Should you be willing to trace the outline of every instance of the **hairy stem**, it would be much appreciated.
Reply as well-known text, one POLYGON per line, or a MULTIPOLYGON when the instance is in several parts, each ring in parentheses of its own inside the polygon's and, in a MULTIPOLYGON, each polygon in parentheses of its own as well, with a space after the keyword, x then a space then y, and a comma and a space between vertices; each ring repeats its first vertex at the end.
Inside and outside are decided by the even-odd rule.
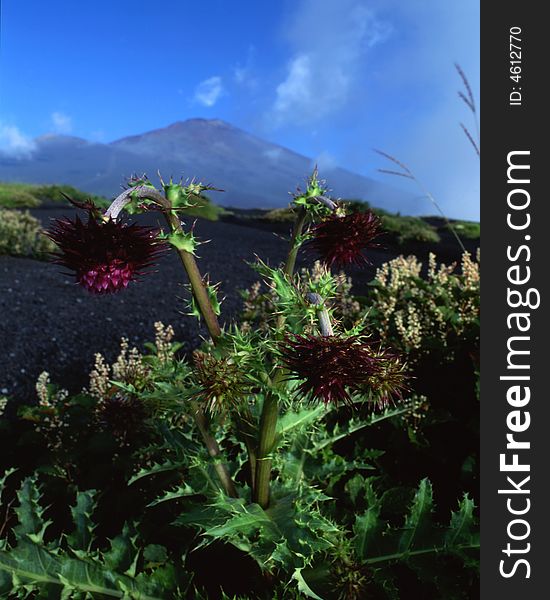
MULTIPOLYGON (((176 249, 179 255, 182 263, 187 273, 192 288, 192 292, 194 296, 212 339, 215 343, 221 335, 221 329, 216 315, 213 309, 208 293, 207 289, 199 270, 194 255, 182 249, 176 249)), ((173 232, 178 233, 183 231, 180 220, 175 214, 168 210, 164 210, 165 217, 173 232)))
MULTIPOLYGON (((213 309, 203 280, 193 255, 185 250, 177 249, 178 253, 188 276, 195 298, 213 341, 216 343, 221 334, 221 329, 216 315, 213 309)), ((182 232, 181 220, 172 212, 172 205, 170 201, 155 189, 148 186, 140 186, 123 191, 113 202, 104 215, 115 219, 126 204, 130 202, 132 195, 145 199, 153 200, 160 206, 172 232, 182 232)), ((221 483, 227 495, 231 497, 239 497, 226 465, 219 461, 221 454, 221 450, 216 440, 210 433, 208 429, 208 421, 202 409, 197 403, 193 403, 193 413, 195 421, 210 455, 215 460, 214 466, 221 483)))
POLYGON ((214 460, 214 467, 221 483, 227 495, 234 498, 239 497, 226 465, 219 461, 221 453, 218 443, 208 430, 208 423, 205 415, 203 411, 197 403, 193 401, 192 408, 197 426, 203 438, 209 454, 214 460))
POLYGON ((330 316, 327 309, 324 304, 323 298, 319 294, 315 293, 307 293, 307 300, 311 303, 317 306, 316 313, 317 311, 317 317, 319 321, 319 327, 323 336, 333 336, 334 334, 333 328, 330 320, 330 316))

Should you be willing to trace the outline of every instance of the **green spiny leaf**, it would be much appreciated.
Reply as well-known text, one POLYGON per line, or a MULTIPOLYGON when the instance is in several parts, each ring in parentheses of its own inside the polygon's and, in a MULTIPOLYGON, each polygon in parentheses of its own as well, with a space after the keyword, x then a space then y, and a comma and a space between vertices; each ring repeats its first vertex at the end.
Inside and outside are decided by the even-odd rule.
POLYGON ((355 523, 353 527, 355 549, 357 556, 361 559, 365 559, 368 555, 369 551, 381 530, 382 525, 379 518, 381 508, 379 502, 370 507, 362 515, 356 515, 355 523))
POLYGON ((37 535, 42 539, 43 534, 48 524, 44 522, 43 515, 45 510, 40 504, 41 494, 36 482, 36 475, 23 480, 22 484, 17 494, 19 502, 19 506, 15 510, 20 524, 14 530, 19 537, 26 535, 37 535))
POLYGON ((71 548, 75 550, 89 550, 95 526, 92 520, 92 515, 96 506, 95 498, 96 494, 96 490, 89 490, 87 491, 80 491, 77 493, 76 504, 71 507, 72 518, 75 525, 75 529, 67 538, 71 548))
POLYGON ((445 536, 445 543, 451 548, 463 543, 470 543, 475 535, 473 530, 475 525, 474 515, 473 517, 474 503, 466 493, 459 504, 459 510, 456 512, 452 512, 451 520, 449 528, 445 536))
POLYGON ((4 571, 11 574, 15 590, 19 592, 23 591, 44 590, 49 586, 57 585, 67 598, 78 592, 88 594, 92 597, 108 597, 147 600, 160 600, 167 597, 165 594, 152 596, 140 589, 132 578, 113 571, 94 561, 71 558, 63 554, 54 554, 38 544, 24 541, 20 541, 17 546, 8 552, 0 552, 0 572, 4 571))
POLYGON ((298 591, 305 595, 306 597, 311 598, 315 600, 324 600, 314 592, 309 586, 305 580, 301 572, 302 572, 303 568, 296 568, 291 578, 297 582, 298 591))
POLYGON ((432 525, 433 497, 433 492, 431 484, 427 478, 422 480, 416 493, 399 542, 399 551, 405 553, 415 547, 415 543, 429 530, 432 525))
POLYGON ((195 490, 188 484, 184 484, 176 487, 175 489, 165 492, 160 496, 156 499, 151 502, 146 506, 152 507, 162 503, 187 497, 191 496, 195 496, 200 493, 195 490))
POLYGON ((109 569, 120 572, 124 572, 131 569, 137 554, 137 549, 135 545, 135 539, 130 534, 130 529, 126 523, 121 534, 110 540, 111 547, 103 556, 105 563, 109 569))
POLYGON ((181 471, 186 465, 188 461, 176 461, 169 459, 161 463, 155 463, 149 467, 141 468, 128 482, 128 486, 144 478, 153 476, 160 473, 171 471, 181 471))

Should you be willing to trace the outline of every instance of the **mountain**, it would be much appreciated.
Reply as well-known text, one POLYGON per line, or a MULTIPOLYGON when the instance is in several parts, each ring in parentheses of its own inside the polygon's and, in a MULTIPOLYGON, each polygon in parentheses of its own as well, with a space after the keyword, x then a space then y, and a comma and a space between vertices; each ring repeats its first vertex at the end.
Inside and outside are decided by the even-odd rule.
MULTIPOLYGON (((267 208, 285 206, 290 200, 289 194, 299 184, 303 185, 314 164, 311 159, 250 134, 221 120, 191 119, 138 135, 123 138, 107 144, 90 142, 76 136, 48 135, 34 139, 34 151, 27 157, 14 157, 0 152, 0 180, 34 183, 68 183, 88 192, 112 197, 117 194, 125 180, 133 173, 147 173, 154 183, 158 169, 164 177, 192 177, 225 190, 224 194, 212 193, 216 202, 223 205, 244 208, 267 208)), ((395 211, 411 213, 412 195, 366 177, 337 167, 323 170, 320 175, 327 180, 334 196, 367 200, 373 205, 395 211)))

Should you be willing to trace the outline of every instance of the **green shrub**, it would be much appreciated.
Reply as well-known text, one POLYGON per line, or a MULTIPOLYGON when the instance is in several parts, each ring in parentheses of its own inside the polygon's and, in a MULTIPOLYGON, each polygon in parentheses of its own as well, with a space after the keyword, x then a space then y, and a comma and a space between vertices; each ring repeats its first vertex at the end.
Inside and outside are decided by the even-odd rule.
POLYGON ((68 196, 72 199, 81 202, 91 199, 96 203, 107 200, 100 196, 89 194, 69 185, 55 185, 44 185, 33 187, 33 192, 37 198, 43 201, 54 202, 65 202, 64 194, 68 196))
MULTIPOLYGON (((371 206, 369 202, 361 200, 355 199, 347 199, 342 201, 349 210, 353 212, 366 212, 367 210, 371 210, 371 206)), ((382 212, 386 212, 382 209, 376 209, 382 212)))
POLYGON ((228 214, 228 211, 222 207, 212 202, 210 198, 204 195, 203 195, 193 198, 194 207, 185 210, 184 215, 186 215, 201 218, 212 221, 217 221, 223 215, 228 214))
POLYGON ((281 208, 273 209, 262 215, 261 219, 269 222, 280 223, 293 223, 296 217, 296 213, 294 209, 289 207, 281 208))
POLYGON ((44 202, 55 202, 66 203, 63 193, 74 200, 82 202, 90 198, 98 205, 106 208, 108 205, 108 200, 102 197, 86 193, 70 185, 37 185, 22 183, 0 182, 0 207, 9 208, 33 208, 39 206, 44 202))
POLYGON ((469 239, 475 240, 480 238, 480 222, 460 221, 456 221, 452 223, 452 227, 455 229, 459 236, 469 239))
POLYGON ((40 202, 29 189, 31 187, 26 184, 12 183, 0 183, 0 207, 9 208, 27 207, 28 208, 39 206, 40 202))
POLYGON ((372 210, 381 218, 383 229, 396 238, 399 244, 404 244, 412 242, 435 243, 440 243, 440 237, 435 228, 422 219, 418 217, 395 215, 386 213, 377 209, 372 210))
POLYGON ((18 210, 0 209, 0 255, 4 255, 34 257, 41 258, 45 256, 47 252, 54 250, 55 246, 47 237, 43 235, 40 222, 27 211, 22 212, 18 210))

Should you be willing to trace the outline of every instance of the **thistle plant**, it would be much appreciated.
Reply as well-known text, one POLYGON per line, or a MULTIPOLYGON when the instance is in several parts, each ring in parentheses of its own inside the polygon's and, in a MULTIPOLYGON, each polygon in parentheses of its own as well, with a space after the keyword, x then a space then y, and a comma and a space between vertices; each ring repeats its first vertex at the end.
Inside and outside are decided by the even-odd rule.
MULTIPOLYGON (((356 403, 377 398, 373 406, 387 406, 391 399, 400 397, 404 388, 402 365, 396 355, 378 346, 365 331, 334 331, 328 304, 335 293, 337 282, 329 271, 308 290, 300 289, 294 270, 297 254, 303 243, 316 252, 327 266, 368 263, 364 250, 374 246, 379 232, 379 219, 370 212, 347 215, 344 208, 329 197, 327 188, 315 169, 304 192, 298 190, 293 201, 297 214, 285 264, 275 270, 260 262, 255 266, 267 279, 275 294, 274 320, 263 338, 222 329, 218 321, 219 307, 216 290, 199 272, 194 252, 199 243, 192 229, 185 229, 179 216, 193 205, 193 198, 211 187, 194 182, 187 184, 161 181, 164 194, 153 187, 146 177, 135 177, 103 214, 91 201, 73 204, 89 213, 87 221, 63 219, 55 222, 47 234, 59 248, 55 261, 74 272, 77 283, 93 293, 114 293, 122 290, 171 246, 178 252, 192 291, 191 312, 204 320, 211 337, 210 345, 193 353, 193 381, 186 398, 186 409, 192 412, 210 455, 216 459, 217 473, 226 495, 236 497, 238 493, 214 436, 209 432, 209 421, 215 420, 217 414, 233 415, 238 437, 247 440, 248 464, 255 469, 249 478, 252 498, 263 508, 269 507, 272 455, 276 450, 276 428, 283 398, 296 395, 306 402, 356 403), (163 213, 168 226, 168 233, 119 220, 123 210, 131 214, 154 210, 163 213), (259 413, 258 422, 254 425, 253 412, 259 413)), ((111 398, 102 401, 105 406, 113 404, 111 398)))

